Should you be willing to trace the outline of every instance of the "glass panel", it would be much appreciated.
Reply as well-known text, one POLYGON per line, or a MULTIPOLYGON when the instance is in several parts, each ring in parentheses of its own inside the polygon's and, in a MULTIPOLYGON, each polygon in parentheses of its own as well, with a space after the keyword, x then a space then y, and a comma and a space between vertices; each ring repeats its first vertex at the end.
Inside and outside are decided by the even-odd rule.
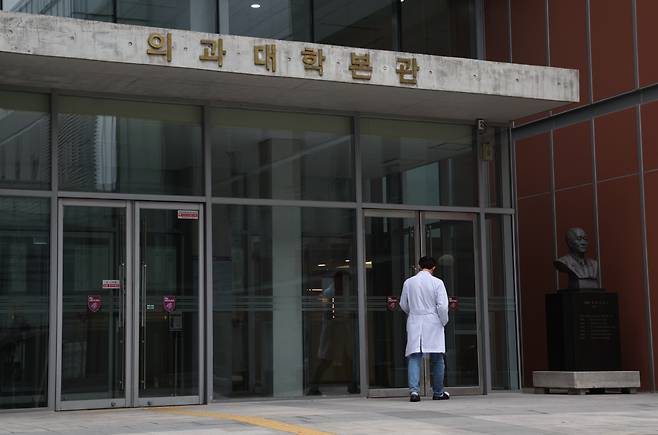
POLYGON ((358 333, 355 271, 353 262, 355 249, 354 210, 283 207, 230 206, 213 206, 214 358, 214 398, 256 396, 272 396, 277 397, 358 393, 358 333))
POLYGON ((49 98, 44 95, 0 91, 0 187, 19 189, 50 189, 50 127, 49 98))
POLYGON ((365 202, 457 206, 473 206, 477 204, 477 169, 474 148, 473 127, 466 125, 460 125, 372 119, 363 119, 360 124, 363 180, 363 196, 365 202))
POLYGON ((490 215, 486 216, 486 244, 488 248, 486 255, 488 271, 488 302, 492 373, 492 389, 519 389, 518 353, 516 335, 516 300, 514 291, 512 265, 513 254, 511 237, 512 231, 511 216, 490 215))
POLYGON ((8 198, 0 198, 0 302, 0 408, 37 407, 47 405, 47 387, 49 284, 49 236, 50 216, 48 199, 8 198))
POLYGON ((397 45, 397 35, 394 30, 395 14, 397 0, 313 0, 314 27, 315 31, 314 39, 317 43, 355 47, 389 50, 395 49, 397 45))
POLYGON ((201 111, 195 107, 70 97, 61 97, 58 134, 59 181, 61 190, 109 192, 201 195, 203 191, 202 146, 201 135, 201 111))
POLYGON ((62 292, 63 304, 62 329, 62 362, 61 376, 62 400, 76 400, 121 398, 125 396, 125 330, 126 308, 125 304, 126 248, 126 208, 65 206, 63 220, 62 292))
POLYGON ((10 11, 75 18, 89 20, 113 22, 144 26, 188 30, 217 33, 217 9, 216 0, 4 0, 3 9, 10 11))
POLYGON ((114 0, 29 0, 25 1, 19 0, 4 0, 3 4, 4 10, 27 13, 49 15, 91 20, 112 22, 114 18, 114 0))
POLYGON ((476 58, 475 44, 475 16, 473 0, 436 0, 432 1, 420 0, 407 0, 400 3, 401 25, 401 47, 402 51, 435 55, 476 58))
POLYGON ((228 10, 221 10, 220 13, 228 16, 229 28, 227 33, 234 35, 268 38, 283 40, 311 41, 311 23, 310 0, 260 0, 256 1, 228 0, 228 10), (258 8, 252 7, 256 4, 260 6, 258 8))
POLYGON ((188 30, 213 33, 217 33, 217 17, 216 0, 116 0, 117 6, 116 23, 188 30))
POLYGON ((458 297, 458 307, 449 313, 450 320, 445 329, 446 343, 446 386, 479 386, 477 324, 474 241, 473 236, 473 223, 469 221, 448 221, 426 217, 424 225, 427 255, 436 259, 437 265, 436 276, 444 281, 449 297, 458 297))
POLYGON ((480 141, 482 149, 483 175, 486 190, 485 195, 485 205, 489 207, 511 207, 511 172, 509 152, 508 130, 504 128, 490 128, 481 136, 480 141))
POLYGON ((380 217, 365 217, 367 314, 369 383, 370 388, 398 388, 407 386, 407 368, 405 356, 406 338, 406 316, 399 306, 392 310, 387 306, 388 298, 400 296, 404 280, 414 275, 416 271, 416 218, 380 217))
POLYGON ((178 210, 140 209, 140 328, 139 397, 178 396, 197 396, 199 392, 199 220, 191 218, 193 211, 180 216, 178 210))
POLYGON ((213 196, 235 197, 346 201, 355 200, 354 186, 351 127, 351 119, 342 117, 291 113, 248 111, 244 110, 218 110, 213 112, 211 137, 213 155, 212 160, 213 196))

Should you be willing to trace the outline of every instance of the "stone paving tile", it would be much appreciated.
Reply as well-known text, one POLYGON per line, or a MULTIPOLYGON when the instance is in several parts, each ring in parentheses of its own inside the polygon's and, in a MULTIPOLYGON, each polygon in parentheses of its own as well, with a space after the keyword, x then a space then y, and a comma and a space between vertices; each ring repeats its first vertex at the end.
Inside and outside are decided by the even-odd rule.
POLYGON ((53 412, 45 411, 0 413, 0 434, 41 435, 63 434, 70 435, 139 435, 150 434, 179 435, 203 435, 226 433, 257 435, 279 433, 271 429, 237 421, 221 419, 216 413, 259 417, 306 428, 342 434, 445 433, 460 435, 489 434, 577 434, 582 435, 619 434, 658 434, 658 394, 583 396, 540 395, 505 393, 486 396, 454 397, 451 401, 437 403, 427 399, 414 405, 403 399, 374 399, 352 398, 300 400, 233 402, 216 403, 206 406, 169 408, 173 410, 187 410, 205 414, 201 416, 167 413, 167 409, 143 409, 53 412))

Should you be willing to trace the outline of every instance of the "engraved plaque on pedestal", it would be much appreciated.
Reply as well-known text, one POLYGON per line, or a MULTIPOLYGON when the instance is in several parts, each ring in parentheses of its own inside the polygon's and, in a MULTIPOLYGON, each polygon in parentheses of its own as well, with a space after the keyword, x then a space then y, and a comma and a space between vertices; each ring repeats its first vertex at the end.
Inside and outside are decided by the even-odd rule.
POLYGON ((546 295, 546 306, 549 370, 586 371, 609 370, 620 370, 621 364, 619 334, 617 293, 582 291, 565 291, 546 295))

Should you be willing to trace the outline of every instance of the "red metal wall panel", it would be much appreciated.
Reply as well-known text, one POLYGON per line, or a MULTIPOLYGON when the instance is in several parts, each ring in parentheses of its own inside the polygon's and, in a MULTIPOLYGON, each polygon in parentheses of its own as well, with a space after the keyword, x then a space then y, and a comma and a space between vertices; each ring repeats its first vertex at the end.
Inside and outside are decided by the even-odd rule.
POLYGON ((531 195, 548 192, 550 189, 550 140, 548 132, 539 135, 516 141, 516 161, 517 183, 517 191, 520 198, 531 195))
POLYGON ((658 220, 658 172, 655 171, 650 173, 645 174, 645 206, 647 226, 647 241, 649 272, 649 286, 651 290, 651 314, 653 329, 654 365, 658 366, 658 266, 658 232, 658 228, 655 224, 658 220))
POLYGON ((510 62, 509 43, 509 15, 508 0, 487 0, 484 5, 485 11, 485 32, 486 56, 487 60, 505 62, 510 62))
POLYGON ((634 89, 633 19, 632 14, 632 0, 591 0, 590 5, 590 19, 592 56, 593 90, 593 99, 596 101, 634 89))
MULTIPOLYGON (((546 40, 546 21, 545 4, 544 0, 511 0, 512 44, 512 62, 522 64, 543 65, 547 65, 546 40)), ((541 112, 541 113, 516 120, 514 125, 519 126, 548 116, 549 112, 541 112)))
POLYGON ((591 130, 589 121, 586 121, 563 128, 554 131, 554 140, 555 176, 556 189, 561 189, 576 186, 593 182, 592 165, 591 130))
POLYGON ((658 27, 656 24, 656 17, 658 17, 658 1, 654 0, 637 0, 637 22, 638 44, 639 81, 641 86, 646 86, 658 82, 658 56, 656 56, 656 42, 658 39, 658 27))
POLYGON ((546 53, 546 28, 545 5, 544 0, 511 0, 512 38, 512 58, 514 63, 530 64, 537 65, 546 65, 547 58, 546 53))
MULTIPOLYGON (((565 239, 566 232, 569 228, 576 227, 583 228, 587 234, 590 243, 589 250, 589 255, 596 258, 596 241, 595 217, 593 203, 593 186, 590 184, 577 187, 572 189, 562 190, 556 192, 556 240, 558 251, 558 257, 565 255, 569 252, 565 239)), ((567 284, 567 274, 559 273, 559 280, 560 288, 566 288, 567 284)))
POLYGON ((549 0, 550 52, 550 60, 551 66, 578 69, 580 73, 580 103, 570 104, 554 111, 559 112, 589 103, 589 69, 586 26, 586 0, 549 0))
POLYGON ((636 175, 598 183, 600 262, 603 286, 609 291, 617 292, 619 299, 621 346, 622 354, 622 369, 627 370, 640 370, 644 388, 648 387, 646 382, 649 372, 649 364, 647 346, 647 326, 644 308, 646 304, 643 276, 643 261, 641 232, 639 179, 636 175))
POLYGON ((526 386, 532 386, 532 370, 547 370, 547 357, 545 315, 545 294, 555 290, 555 276, 552 265, 553 257, 552 207, 550 194, 546 194, 518 200, 519 243, 520 293, 521 321, 523 342, 524 372, 523 381, 526 386))
POLYGON ((658 102, 654 102, 649 104, 645 104, 641 106, 641 112, 643 148, 643 164, 645 170, 649 170, 658 169, 658 102))
POLYGON ((601 180, 637 173, 638 164, 637 153, 637 142, 636 111, 634 107, 619 112, 615 112, 595 119, 597 179, 601 180))

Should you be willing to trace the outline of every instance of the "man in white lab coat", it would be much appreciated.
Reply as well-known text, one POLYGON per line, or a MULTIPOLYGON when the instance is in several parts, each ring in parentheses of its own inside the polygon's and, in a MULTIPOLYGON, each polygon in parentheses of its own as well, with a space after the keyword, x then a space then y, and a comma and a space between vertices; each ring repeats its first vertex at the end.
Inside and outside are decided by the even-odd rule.
POLYGON ((419 385, 422 357, 423 353, 429 354, 432 368, 433 388, 433 400, 446 400, 450 397, 443 387, 445 364, 444 365, 445 343, 444 327, 448 322, 448 297, 443 281, 433 276, 436 266, 436 261, 430 257, 420 257, 419 264, 421 271, 404 282, 400 302, 400 306, 407 315, 407 342, 405 354, 408 360, 408 381, 410 392, 410 402, 420 402, 419 385))

